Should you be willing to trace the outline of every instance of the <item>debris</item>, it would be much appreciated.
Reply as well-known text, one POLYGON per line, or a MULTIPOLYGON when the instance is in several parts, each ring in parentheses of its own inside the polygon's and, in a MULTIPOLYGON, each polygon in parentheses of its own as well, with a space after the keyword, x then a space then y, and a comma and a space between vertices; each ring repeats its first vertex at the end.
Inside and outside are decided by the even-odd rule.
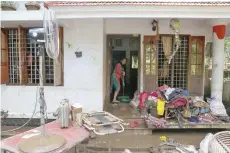
POLYGON ((1 110, 1 119, 8 117, 8 111, 1 110))
POLYGON ((190 145, 185 145, 178 143, 175 141, 171 139, 169 139, 169 140, 161 142, 158 146, 155 147, 155 146, 149 148, 149 151, 152 153, 198 153, 198 151, 196 150, 194 146, 190 145))
POLYGON ((150 115, 147 115, 146 118, 146 123, 147 121, 150 125, 151 124, 157 128, 165 128, 166 120, 162 118, 160 119, 157 118, 150 115))
POLYGON ((210 104, 211 114, 215 115, 216 116, 228 116, 225 108, 222 102, 223 101, 219 101, 215 98, 207 98, 208 103, 210 104))
POLYGON ((160 139, 161 141, 166 142, 167 140, 166 136, 161 136, 160 139))
POLYGON ((93 113, 87 113, 83 114, 83 118, 82 116, 83 122, 84 124, 83 125, 85 128, 93 132, 97 135, 105 135, 109 134, 120 133, 124 131, 124 129, 123 125, 125 125, 124 121, 111 114, 107 112, 95 112, 93 113))
POLYGON ((208 133, 202 141, 201 140, 199 152, 202 153, 208 153, 208 151, 209 143, 213 136, 213 135, 214 134, 208 133))
POLYGON ((132 153, 130 150, 126 149, 125 149, 123 153, 132 153))
POLYGON ((138 126, 140 122, 139 120, 133 120, 135 121, 131 121, 130 126, 132 128, 134 128, 138 126))

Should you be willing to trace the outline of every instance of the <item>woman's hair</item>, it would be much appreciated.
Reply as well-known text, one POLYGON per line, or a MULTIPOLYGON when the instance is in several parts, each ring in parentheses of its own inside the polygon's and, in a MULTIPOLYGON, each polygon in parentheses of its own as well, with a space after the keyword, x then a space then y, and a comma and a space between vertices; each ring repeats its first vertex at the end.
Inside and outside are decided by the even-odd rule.
POLYGON ((122 59, 121 57, 121 61, 126 60, 127 62, 127 58, 123 57, 122 59))

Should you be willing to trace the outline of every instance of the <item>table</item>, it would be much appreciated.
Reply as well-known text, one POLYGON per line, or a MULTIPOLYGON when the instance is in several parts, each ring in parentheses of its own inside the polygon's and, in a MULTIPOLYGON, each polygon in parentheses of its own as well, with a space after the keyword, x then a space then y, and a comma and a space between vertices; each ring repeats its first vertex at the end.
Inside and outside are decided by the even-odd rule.
MULTIPOLYGON (((66 143, 64 147, 60 148, 60 149, 55 151, 55 153, 61 153, 69 151, 72 148, 84 140, 88 138, 89 138, 90 134, 91 133, 84 128, 76 128, 71 125, 70 124, 69 128, 63 129, 60 128, 58 119, 45 125, 46 133, 47 135, 52 134, 60 135, 64 137, 66 139, 66 143)), ((38 128, 32 129, 30 130, 16 135, 5 139, 1 141, 1 149, 12 152, 17 153, 19 153, 18 146, 18 144, 24 140, 33 136, 41 134, 40 133, 41 127, 36 127, 38 128)))

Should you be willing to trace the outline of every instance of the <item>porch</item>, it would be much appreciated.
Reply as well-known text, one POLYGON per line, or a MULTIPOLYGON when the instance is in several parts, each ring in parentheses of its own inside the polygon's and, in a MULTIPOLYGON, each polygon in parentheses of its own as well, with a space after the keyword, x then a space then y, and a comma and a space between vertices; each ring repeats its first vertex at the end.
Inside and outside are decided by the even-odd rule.
MULTIPOLYGON (((74 2, 70 4, 52 3, 48 5, 56 12, 60 24, 63 28, 63 41, 62 45, 63 55, 62 59, 63 61, 61 78, 62 78, 60 86, 53 87, 49 86, 45 87, 46 99, 48 107, 48 113, 52 114, 58 106, 61 99, 70 97, 71 101, 82 103, 85 111, 90 111, 95 110, 100 111, 104 109, 110 100, 110 80, 111 62, 108 57, 109 50, 108 46, 107 35, 114 35, 119 36, 128 35, 134 38, 138 36, 139 40, 135 50, 138 52, 138 67, 137 88, 139 91, 150 90, 155 90, 157 86, 167 83, 171 86, 186 89, 193 95, 204 96, 204 57, 205 51, 204 49, 206 42, 215 41, 214 45, 222 50, 223 40, 216 40, 216 37, 212 36, 213 32, 213 26, 220 25, 227 25, 229 22, 229 12, 228 5, 223 4, 217 7, 210 4, 207 9, 201 4, 195 9, 189 9, 193 6, 176 5, 178 12, 175 12, 175 6, 154 4, 149 5, 143 4, 138 6, 127 4, 121 7, 116 4, 107 5, 104 7, 97 6, 95 7, 91 4, 83 7, 74 2), (158 31, 152 31, 152 21, 155 20, 159 23, 159 37, 170 36, 173 42, 174 35, 169 25, 172 18, 178 18, 180 22, 180 29, 179 34, 183 38, 182 49, 176 58, 182 58, 183 62, 169 66, 169 73, 165 77, 160 75, 164 60, 164 51, 162 47, 162 41, 157 47, 162 50, 156 54, 154 61, 151 54, 146 54, 145 46, 155 40, 158 31), (201 49, 193 55, 191 51, 192 39, 195 39, 201 49), (76 58, 75 52, 82 52, 82 58, 76 58), (145 59, 151 55, 150 60, 145 59), (200 60, 193 60, 194 57, 200 60), (91 11, 96 8, 96 12, 91 11), (174 70, 177 74, 173 75, 174 70), (189 13, 185 10, 191 10, 189 13)), ((2 85, 2 93, 3 108, 12 112, 12 117, 29 117, 31 113, 30 111, 34 104, 30 102, 34 100, 37 86, 24 84, 15 86, 7 81, 6 85, 2 85), (18 106, 18 101, 23 101, 23 106, 18 106), (20 113, 18 108, 20 107, 20 113)), ((19 24, 22 28, 42 26, 42 16, 41 12, 35 11, 27 12, 23 11, 19 12, 8 12, 3 14, 2 22, 3 28, 9 28, 13 27, 17 29, 19 24)), ((213 94, 217 93, 222 96, 221 76, 215 76, 219 82, 215 82, 216 87, 212 89, 213 94)), ((223 57, 223 51, 217 50, 216 58, 223 57)), ((230 34, 228 25, 226 31, 226 37, 230 34)), ((221 65, 217 70, 222 71, 221 67, 222 63, 217 63, 221 65)), ((132 61, 129 58, 128 62, 132 61)))

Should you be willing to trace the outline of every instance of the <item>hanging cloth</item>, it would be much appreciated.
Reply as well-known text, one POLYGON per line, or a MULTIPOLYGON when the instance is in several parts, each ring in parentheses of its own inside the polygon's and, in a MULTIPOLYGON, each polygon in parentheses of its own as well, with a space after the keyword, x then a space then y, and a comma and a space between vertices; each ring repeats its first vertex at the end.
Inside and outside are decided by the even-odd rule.
POLYGON ((161 77, 165 78, 168 77, 169 77, 169 67, 168 60, 169 60, 172 53, 172 37, 168 36, 162 36, 163 48, 163 50, 166 60, 164 61, 163 70, 161 77))

